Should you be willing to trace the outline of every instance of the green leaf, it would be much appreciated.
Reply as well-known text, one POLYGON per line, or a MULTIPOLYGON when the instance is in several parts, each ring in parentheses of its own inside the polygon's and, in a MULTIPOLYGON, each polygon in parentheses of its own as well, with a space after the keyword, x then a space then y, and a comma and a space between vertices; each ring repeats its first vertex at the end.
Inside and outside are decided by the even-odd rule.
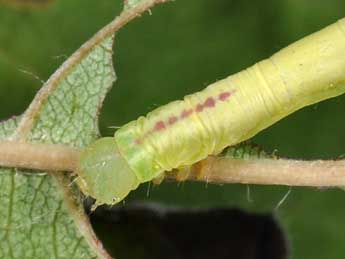
POLYGON ((242 159, 247 160, 251 159, 272 158, 272 159, 276 158, 275 154, 274 153, 270 154, 265 151, 259 146, 246 141, 241 143, 234 146, 229 147, 223 150, 220 156, 228 157, 236 159, 242 159))
MULTIPOLYGON (((109 257, 100 246, 82 209, 76 189, 73 193, 67 177, 50 174, 38 174, 38 172, 23 171, 18 169, 0 169, 0 258, 84 258, 109 257)), ((93 141, 98 135, 97 118, 100 107, 107 92, 115 79, 112 63, 112 51, 113 37, 109 37, 94 48, 82 58, 80 62, 65 74, 61 76, 53 88, 48 81, 38 94, 25 114, 18 120, 12 119, 1 124, 0 137, 4 139, 11 136, 16 128, 17 137, 25 138, 30 141, 56 143, 61 143, 78 147, 83 147, 93 141)))

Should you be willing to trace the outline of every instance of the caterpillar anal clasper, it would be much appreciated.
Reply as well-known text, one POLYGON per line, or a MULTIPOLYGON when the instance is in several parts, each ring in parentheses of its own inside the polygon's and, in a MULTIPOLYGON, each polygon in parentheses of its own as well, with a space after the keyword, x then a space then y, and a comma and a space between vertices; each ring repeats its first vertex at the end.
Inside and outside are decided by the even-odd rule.
POLYGON ((113 138, 101 138, 82 152, 78 171, 78 183, 84 193, 95 198, 98 204, 114 204, 121 200, 141 183, 151 180, 172 169, 194 164, 212 154, 219 154, 225 147, 234 145, 251 137, 278 120, 303 107, 345 92, 345 18, 283 49, 269 58, 258 63, 249 68, 210 85, 202 91, 187 96, 182 100, 172 102, 153 111, 145 116, 129 123, 117 130, 113 138))

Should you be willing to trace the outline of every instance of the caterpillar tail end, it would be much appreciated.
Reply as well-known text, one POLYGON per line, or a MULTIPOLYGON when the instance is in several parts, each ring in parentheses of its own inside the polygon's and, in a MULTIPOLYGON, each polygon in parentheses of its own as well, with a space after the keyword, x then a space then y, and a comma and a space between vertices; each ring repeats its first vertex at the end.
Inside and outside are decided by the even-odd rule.
POLYGON ((77 182, 82 192, 86 195, 93 197, 96 201, 94 208, 100 205, 105 204, 112 205, 118 203, 126 197, 130 191, 135 189, 139 186, 139 182, 134 172, 129 167, 126 160, 123 158, 118 149, 114 138, 108 137, 99 139, 89 146, 82 152, 77 173, 78 175, 77 182))

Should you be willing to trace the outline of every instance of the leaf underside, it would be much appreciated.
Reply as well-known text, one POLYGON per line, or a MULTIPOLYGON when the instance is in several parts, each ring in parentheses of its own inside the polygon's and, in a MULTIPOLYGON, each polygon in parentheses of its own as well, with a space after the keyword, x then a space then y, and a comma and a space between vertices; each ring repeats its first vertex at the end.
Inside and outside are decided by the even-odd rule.
MULTIPOLYGON (((88 220, 83 213, 81 200, 76 197, 69 196, 70 200, 66 202, 66 192, 70 192, 74 185, 65 185, 52 174, 14 169, 0 169, 0 258, 96 258, 100 253, 91 243, 98 244, 90 227, 82 234, 80 230, 83 224, 90 226, 88 220)), ((61 78, 58 84, 49 94, 34 116, 34 123, 27 137, 27 141, 65 144, 77 147, 84 147, 96 139, 98 135, 97 119, 99 110, 106 94, 115 79, 115 75, 112 63, 112 51, 113 37, 109 37, 91 50, 65 77, 61 78)), ((0 140, 9 137, 14 131, 21 118, 13 118, 0 124, 0 140)))

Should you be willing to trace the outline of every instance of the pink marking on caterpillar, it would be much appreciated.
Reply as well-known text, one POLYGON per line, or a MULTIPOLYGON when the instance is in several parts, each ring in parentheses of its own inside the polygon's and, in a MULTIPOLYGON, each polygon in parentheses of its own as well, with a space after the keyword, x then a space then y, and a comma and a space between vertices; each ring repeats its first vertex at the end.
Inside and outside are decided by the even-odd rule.
POLYGON ((204 107, 202 104, 198 104, 196 108, 197 113, 198 112, 202 112, 204 107))
POLYGON ((211 108, 215 107, 216 101, 215 102, 214 98, 210 97, 208 98, 207 98, 204 104, 204 107, 207 108, 211 108))
POLYGON ((189 110, 184 110, 181 112, 181 116, 179 116, 183 119, 188 117, 193 113, 193 109, 187 109, 189 110))
POLYGON ((158 131, 163 130, 166 128, 165 123, 162 121, 160 121, 156 123, 154 129, 154 131, 158 131))
MULTIPOLYGON (((155 132, 161 131, 167 128, 167 127, 176 123, 180 120, 182 120, 188 117, 194 112, 202 112, 204 109, 213 108, 216 106, 217 99, 222 101, 226 101, 234 92, 235 91, 227 91, 219 94, 217 98, 212 97, 208 97, 204 102, 205 103, 200 103, 196 105, 195 109, 189 108, 191 109, 185 109, 181 112, 179 117, 175 116, 170 116, 167 121, 167 123, 166 124, 163 120, 156 122, 154 128, 145 133, 143 137, 145 138, 147 136, 155 132)), ((143 140, 137 139, 135 144, 141 144, 143 140)))
POLYGON ((208 97, 203 104, 198 104, 196 108, 197 113, 198 112, 202 112, 204 109, 205 108, 211 108, 215 107, 216 102, 213 97, 208 97))
POLYGON ((225 101, 234 93, 230 92, 223 92, 218 95, 218 99, 222 101, 225 101))
POLYGON ((177 122, 178 120, 179 119, 175 116, 171 116, 168 121, 169 125, 171 125, 177 122))

